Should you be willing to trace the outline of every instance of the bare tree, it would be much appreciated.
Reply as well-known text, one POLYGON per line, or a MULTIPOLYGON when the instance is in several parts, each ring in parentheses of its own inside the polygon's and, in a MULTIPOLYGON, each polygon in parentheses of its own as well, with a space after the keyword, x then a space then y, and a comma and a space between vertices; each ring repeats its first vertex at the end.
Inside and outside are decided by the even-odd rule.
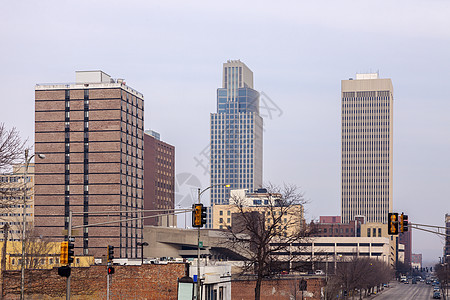
MULTIPOLYGON (((31 272, 27 270, 40 269, 47 269, 53 266, 59 262, 59 249, 58 245, 45 239, 40 236, 36 235, 34 229, 27 226, 26 233, 26 237, 23 243, 25 254, 25 262, 24 266, 25 270, 25 285, 29 290, 33 286, 41 284, 42 277, 40 277, 39 273, 31 272)), ((10 258, 14 258, 16 266, 20 266, 22 258, 21 254, 22 248, 22 242, 12 243, 12 251, 10 254, 10 258)), ((17 282, 16 290, 20 290, 20 282, 17 282)))
MULTIPOLYGON (((26 149, 26 140, 22 140, 18 132, 14 127, 8 131, 4 123, 0 123, 0 174, 9 173, 6 175, 11 175, 12 167, 17 164, 23 161, 24 150, 26 149)), ((18 184, 17 181, 10 182, 11 178, 16 179, 16 177, 6 176, 0 176, 0 210, 2 215, 12 210, 20 201, 21 197, 21 193, 23 193, 23 186, 18 184)))
POLYGON ((363 258, 354 255, 350 260, 338 263, 336 270, 336 274, 330 281, 330 287, 328 295, 329 295, 330 299, 336 297, 336 287, 341 287, 347 294, 350 293, 353 298, 356 291, 359 291, 360 299, 362 299, 363 290, 367 294, 377 288, 382 284, 390 281, 393 275, 393 272, 389 265, 382 261, 367 257, 363 258))
POLYGON ((14 127, 9 130, 6 128, 4 123, 0 123, 0 172, 9 171, 12 165, 19 163, 23 158, 23 154, 26 147, 26 140, 22 140, 20 136, 18 131, 14 127))
POLYGON ((294 266, 298 268, 301 264, 300 255, 292 255, 292 245, 296 245, 296 250, 299 251, 300 244, 304 243, 308 234, 303 217, 303 206, 306 202, 296 186, 292 185, 285 185, 281 188, 271 185, 267 188, 268 194, 268 200, 265 204, 254 206, 246 204, 246 199, 234 198, 230 199, 230 203, 233 207, 232 222, 229 230, 228 247, 231 247, 246 258, 241 274, 252 275, 256 277, 255 294, 255 300, 260 299, 261 284, 264 278, 275 276, 284 272, 289 272, 294 266))
POLYGON ((440 264, 436 264, 434 269, 435 269, 436 276, 437 276, 441 284, 441 286, 447 295, 448 286, 450 279, 450 267, 448 262, 444 259, 444 263, 440 264))

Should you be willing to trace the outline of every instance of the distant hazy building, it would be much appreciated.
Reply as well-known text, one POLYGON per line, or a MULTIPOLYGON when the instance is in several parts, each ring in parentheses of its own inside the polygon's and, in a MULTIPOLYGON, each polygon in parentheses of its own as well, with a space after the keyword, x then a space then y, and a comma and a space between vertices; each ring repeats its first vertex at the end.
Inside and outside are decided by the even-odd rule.
POLYGON ((398 242, 399 244, 403 244, 405 246, 404 251, 404 262, 405 264, 410 265, 412 260, 412 233, 411 229, 408 231, 403 233, 399 233, 398 238, 398 242))
POLYGON ((122 79, 115 80, 102 71, 76 71, 76 82, 63 84, 37 84, 35 88, 35 151, 47 155, 44 160, 36 160, 35 185, 35 228, 38 234, 53 241, 63 241, 69 225, 69 212, 74 211, 72 226, 90 226, 74 230, 75 246, 75 253, 100 257, 106 255, 106 245, 114 245, 116 258, 131 258, 140 257, 141 248, 136 244, 142 242, 143 234, 142 220, 135 220, 139 215, 137 211, 143 209, 143 156, 144 102, 143 95, 125 84, 122 79), (131 218, 136 218, 127 222, 107 223, 131 218), (112 213, 106 214, 99 213, 107 211, 112 213))
POLYGON ((422 254, 412 254, 412 256, 411 267, 421 269, 422 267, 422 254))
POLYGON ((405 245, 401 244, 398 244, 397 259, 398 262, 405 263, 405 245))
MULTIPOLYGON (((227 204, 229 195, 225 184, 229 184, 232 189, 245 189, 253 191, 262 186, 263 167, 262 163, 263 153, 263 120, 259 113, 259 93, 253 89, 253 73, 245 64, 238 60, 233 60, 223 64, 223 79, 222 88, 217 89, 217 113, 211 113, 210 122, 210 132, 211 142, 210 159, 211 171, 210 175, 211 195, 211 206, 218 204, 227 204)), ((208 227, 212 226, 209 218, 208 227)))
MULTIPOLYGON (((175 147, 160 140, 160 134, 151 130, 146 130, 144 136, 144 148, 145 152, 144 157, 144 210, 169 210, 175 208, 175 198, 174 194, 175 184, 175 147)), ((144 225, 163 226, 176 226, 176 217, 172 214, 168 214, 169 211, 159 211, 157 212, 145 212, 143 216, 159 215, 163 214, 164 216, 153 217, 144 219, 144 225)))
POLYGON ((34 163, 30 163, 28 169, 28 173, 26 181, 24 177, 25 173, 25 165, 15 165, 11 174, 0 174, 0 226, 1 232, 0 240, 3 241, 3 226, 8 223, 9 226, 8 241, 22 241, 22 236, 24 187, 25 183, 27 188, 26 211, 26 218, 27 228, 32 229, 34 222, 34 170, 35 168, 34 163))
POLYGON ((390 79, 380 79, 376 74, 357 74, 355 79, 343 80, 341 89, 342 111, 342 157, 341 202, 342 222, 347 223, 357 215, 364 215, 367 222, 374 222, 387 223, 387 213, 392 211, 393 149, 393 87, 390 79))

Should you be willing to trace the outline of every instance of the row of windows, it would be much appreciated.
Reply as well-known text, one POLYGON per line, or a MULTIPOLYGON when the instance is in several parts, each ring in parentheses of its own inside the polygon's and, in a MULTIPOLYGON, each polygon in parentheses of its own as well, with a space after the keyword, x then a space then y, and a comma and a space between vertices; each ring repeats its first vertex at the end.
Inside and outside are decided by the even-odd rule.
MULTIPOLYGON (((324 233, 331 233, 333 232, 333 228, 323 228, 323 234, 324 233)), ((344 229, 342 228, 334 228, 334 233, 344 233, 344 229)), ((352 228, 345 228, 345 233, 353 233, 354 231, 354 229, 352 228)), ((318 231, 318 232, 322 232, 322 230, 320 227, 318 231)))
MULTIPOLYGON (((2 196, 1 195, 0 200, 23 200, 23 196, 2 196)), ((2 203, 4 204, 0 204, 0 208, 3 207, 21 207, 18 205, 9 205, 3 206, 6 204, 2 203)), ((26 199, 28 200, 34 198, 31 196, 27 196, 26 199)))
MULTIPOLYGON (((0 176, 0 183, 6 183, 10 182, 11 183, 15 183, 19 182, 19 180, 24 178, 24 176, 0 176)), ((31 178, 30 177, 26 177, 28 178, 27 182, 30 182, 31 178)))
POLYGON ((371 230, 372 232, 372 237, 376 237, 377 229, 378 231, 378 237, 382 237, 382 229, 380 228, 376 229, 378 228, 372 228, 372 231, 371 228, 367 228, 367 237, 371 237, 371 230))
MULTIPOLYGON (((23 216, 23 213, 0 213, 0 216, 11 217, 16 217, 23 216)), ((26 213, 26 216, 31 216, 34 214, 32 213, 26 213)))

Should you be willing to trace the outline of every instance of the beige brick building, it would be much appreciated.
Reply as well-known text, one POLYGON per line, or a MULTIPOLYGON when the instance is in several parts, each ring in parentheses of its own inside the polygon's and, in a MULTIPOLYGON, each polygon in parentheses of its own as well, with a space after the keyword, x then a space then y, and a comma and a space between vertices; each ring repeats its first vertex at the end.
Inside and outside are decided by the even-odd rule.
POLYGON ((342 80, 341 94, 342 104, 342 161, 341 202, 342 222, 347 223, 359 215, 365 216, 367 223, 374 222, 387 223, 387 214, 392 211, 393 167, 393 87, 390 79, 379 79, 377 73, 373 74, 357 74, 356 79, 342 80))
POLYGON ((22 239, 24 196, 24 185, 26 184, 27 189, 26 210, 26 216, 27 228, 32 228, 34 220, 34 164, 29 163, 26 183, 24 180, 25 170, 25 165, 17 165, 13 166, 12 174, 0 174, 0 228, 2 229, 0 232, 0 240, 3 240, 3 226, 7 223, 9 226, 8 241, 21 241, 22 239))
POLYGON ((98 257, 105 255, 107 245, 115 245, 115 256, 127 258, 140 257, 140 248, 135 244, 142 242, 143 230, 142 220, 138 220, 93 226, 95 224, 140 216, 135 211, 143 209, 143 156, 144 100, 142 94, 129 87, 120 79, 115 80, 102 71, 76 72, 76 82, 65 84, 37 84, 35 90, 35 151, 46 155, 46 160, 36 161, 35 230, 44 236, 59 241, 63 240, 68 224, 69 210, 73 211, 73 226, 89 226, 74 230, 76 254, 91 255, 98 257), (99 212, 106 212, 110 212, 106 215, 99 212))
POLYGON ((213 229, 226 229, 232 226, 232 215, 238 213, 240 211, 237 205, 232 203, 237 201, 244 206, 243 211, 246 212, 257 212, 264 216, 266 226, 271 226, 273 219, 281 216, 281 221, 279 226, 285 226, 286 234, 289 235, 304 228, 304 215, 303 206, 299 204, 293 205, 288 209, 285 207, 278 207, 274 202, 282 196, 278 194, 270 194, 261 189, 254 193, 247 193, 246 190, 234 190, 230 191, 230 204, 224 205, 219 205, 217 204, 212 207, 213 221, 213 229))
POLYGON ((398 258, 398 252, 397 248, 399 243, 398 242, 398 235, 389 235, 387 225, 382 223, 371 223, 361 224, 361 237, 375 238, 379 238, 381 237, 389 239, 389 255, 390 263, 393 267, 398 258))

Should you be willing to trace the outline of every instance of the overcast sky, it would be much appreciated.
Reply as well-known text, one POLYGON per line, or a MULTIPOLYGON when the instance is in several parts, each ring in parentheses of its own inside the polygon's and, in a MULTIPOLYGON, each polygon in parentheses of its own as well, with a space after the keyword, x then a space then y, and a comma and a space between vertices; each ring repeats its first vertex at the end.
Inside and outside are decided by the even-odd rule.
MULTIPOLYGON (((307 219, 340 214, 340 81, 365 72, 378 72, 382 78, 391 78, 394 86, 394 211, 407 213, 411 222, 443 226, 445 213, 449 212, 450 160, 450 108, 449 97, 450 61, 450 2, 445 0, 409 1, 219 1, 42 1, 5 1, 0 12, 0 77, 2 84, 0 120, 10 127, 15 126, 32 143, 34 139, 34 87, 35 83, 74 82, 76 70, 103 70, 114 78, 125 78, 128 85, 145 95, 145 128, 159 131, 162 139, 176 147, 176 171, 179 182, 178 197, 184 198, 198 178, 203 188, 208 186, 209 178, 195 160, 206 159, 201 153, 209 143, 209 114, 216 110, 216 89, 221 86, 222 64, 229 59, 241 59, 254 73, 254 88, 266 94, 264 146, 264 182, 291 183, 300 186, 310 203, 307 208, 307 219)), ((413 231, 413 253, 423 253, 426 261, 435 260, 442 255, 443 239, 431 234, 413 231)))

